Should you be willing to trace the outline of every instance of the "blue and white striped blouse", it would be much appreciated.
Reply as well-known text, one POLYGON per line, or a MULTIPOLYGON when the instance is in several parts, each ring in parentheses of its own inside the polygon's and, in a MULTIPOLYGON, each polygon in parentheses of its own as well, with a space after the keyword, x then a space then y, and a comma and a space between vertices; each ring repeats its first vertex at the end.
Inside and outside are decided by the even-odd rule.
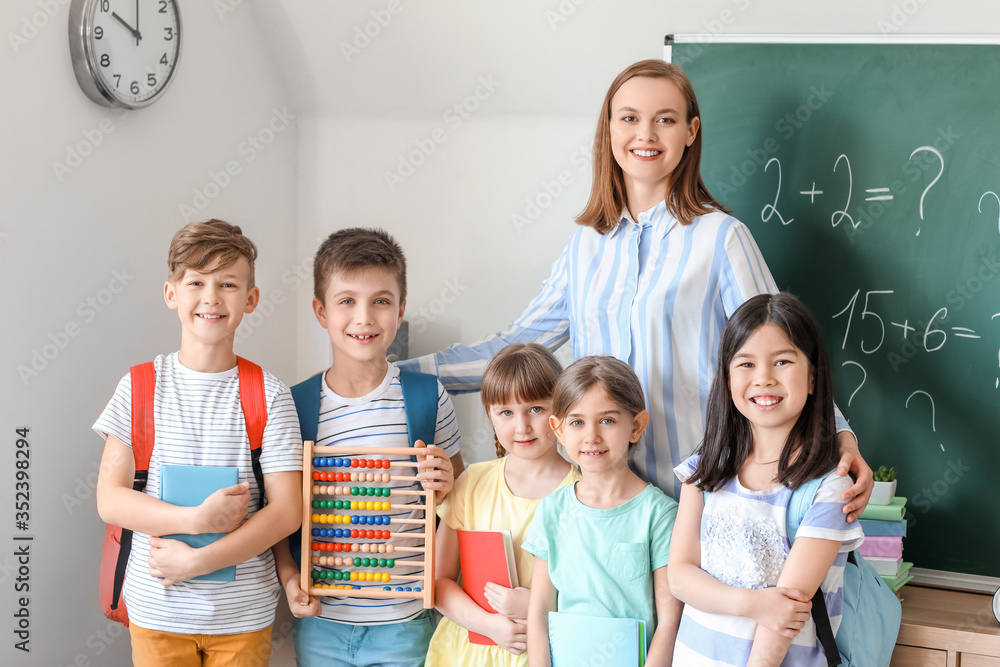
POLYGON ((507 329, 470 345, 457 344, 438 353, 398 364, 402 368, 437 374, 449 393, 478 391, 482 374, 490 358, 505 345, 516 342, 537 342, 554 350, 569 339, 574 360, 587 355, 612 355, 630 364, 643 384, 651 420, 642 442, 632 451, 633 463, 638 473, 676 498, 681 485, 673 479, 672 468, 695 450, 703 437, 706 402, 714 372, 720 335, 728 317, 749 297, 778 290, 748 228, 732 217, 717 211, 698 217, 688 226, 681 225, 662 202, 639 215, 636 222, 624 211, 619 225, 603 236, 589 227, 579 227, 555 263, 539 294, 507 329))

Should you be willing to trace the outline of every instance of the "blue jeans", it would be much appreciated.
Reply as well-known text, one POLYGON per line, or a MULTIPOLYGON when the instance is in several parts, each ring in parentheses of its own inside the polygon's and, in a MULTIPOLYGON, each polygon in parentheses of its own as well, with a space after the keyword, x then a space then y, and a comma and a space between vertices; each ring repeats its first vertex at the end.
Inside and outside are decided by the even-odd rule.
POLYGON ((423 667, 430 640, 434 631, 433 610, 424 610, 418 617, 410 621, 384 625, 354 625, 330 621, 319 618, 293 619, 293 637, 298 667, 423 667))

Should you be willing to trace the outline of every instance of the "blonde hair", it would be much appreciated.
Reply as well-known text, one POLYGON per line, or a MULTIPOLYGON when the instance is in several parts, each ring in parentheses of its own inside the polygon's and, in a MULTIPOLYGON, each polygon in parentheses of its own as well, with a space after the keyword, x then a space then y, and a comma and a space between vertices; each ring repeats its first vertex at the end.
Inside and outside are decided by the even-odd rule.
MULTIPOLYGON (((535 343, 524 344, 516 343, 505 347, 493 357, 483 374, 481 385, 481 400, 488 414, 490 406, 514 402, 524 403, 551 399, 558 376, 562 371, 561 364, 547 348, 535 343)), ((503 458, 505 452, 494 431, 495 444, 498 458, 503 458)))
POLYGON ((221 220, 212 219, 205 222, 191 223, 185 226, 175 234, 171 241, 168 253, 168 279, 172 281, 178 280, 187 269, 203 272, 210 272, 232 265, 242 258, 247 259, 249 288, 255 287, 254 263, 258 255, 257 246, 243 234, 241 228, 221 220))
MULTIPOLYGON (((677 85, 687 103, 686 122, 691 123, 694 118, 700 118, 700 112, 692 83, 678 65, 652 59, 638 62, 628 67, 615 78, 606 94, 598 121, 593 148, 593 181, 589 200, 584 210, 576 219, 577 224, 591 227, 603 235, 618 226, 622 211, 626 205, 626 195, 624 175, 612 152, 610 136, 611 104, 614 96, 623 84, 634 77, 665 79, 677 85)), ((702 132, 698 131, 690 147, 686 148, 677 167, 672 171, 665 193, 667 207, 683 226, 690 224, 694 219, 714 208, 728 213, 726 208, 710 195, 700 175, 700 162, 702 147, 702 132)))

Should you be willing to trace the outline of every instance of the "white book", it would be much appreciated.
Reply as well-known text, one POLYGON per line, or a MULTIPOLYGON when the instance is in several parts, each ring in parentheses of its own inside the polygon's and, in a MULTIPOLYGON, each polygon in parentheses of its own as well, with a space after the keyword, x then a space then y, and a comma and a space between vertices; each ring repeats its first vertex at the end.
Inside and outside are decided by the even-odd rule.
POLYGON ((865 560, 871 564, 879 575, 894 577, 897 575, 902 564, 902 558, 867 557, 866 555, 865 560))

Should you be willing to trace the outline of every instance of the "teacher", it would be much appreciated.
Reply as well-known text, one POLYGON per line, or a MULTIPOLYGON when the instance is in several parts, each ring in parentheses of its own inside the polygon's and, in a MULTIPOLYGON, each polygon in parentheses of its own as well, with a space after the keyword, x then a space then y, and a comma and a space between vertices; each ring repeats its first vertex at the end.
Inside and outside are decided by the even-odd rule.
MULTIPOLYGON (((680 487, 671 469, 695 451, 703 438, 707 397, 714 374, 720 335, 728 317, 749 297, 778 290, 750 231, 709 194, 700 175, 701 138, 699 109, 691 82, 679 67, 656 59, 631 64, 612 82, 601 108, 594 140, 593 184, 588 205, 575 221, 580 225, 555 263, 539 294, 506 329, 468 345, 456 344, 441 352, 400 363, 399 367, 436 374, 449 393, 478 391, 484 368, 492 356, 510 342, 537 342, 553 350, 569 340, 574 359, 587 355, 611 355, 629 363, 642 382, 651 419, 642 442, 633 450, 631 464, 640 475, 677 499, 680 487)), ((852 473, 857 481, 844 495, 855 499, 844 508, 854 518, 862 511, 873 486, 871 470, 859 453, 856 440, 838 410, 839 474, 852 473)))

